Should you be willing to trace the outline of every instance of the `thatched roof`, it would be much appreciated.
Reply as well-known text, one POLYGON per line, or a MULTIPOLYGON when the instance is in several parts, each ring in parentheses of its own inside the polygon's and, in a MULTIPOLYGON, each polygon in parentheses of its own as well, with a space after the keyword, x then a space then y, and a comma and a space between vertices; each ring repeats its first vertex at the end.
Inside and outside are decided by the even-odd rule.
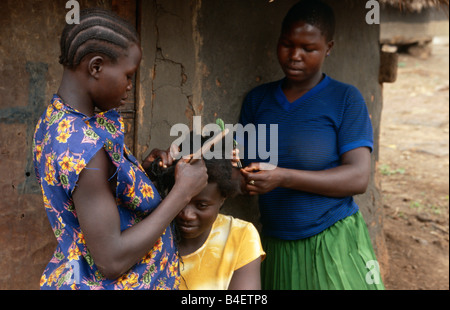
POLYGON ((427 8, 435 7, 442 8, 448 10, 449 4, 449 0, 378 0, 383 5, 387 5, 393 7, 399 8, 401 10, 406 10, 414 12, 419 12, 427 8))

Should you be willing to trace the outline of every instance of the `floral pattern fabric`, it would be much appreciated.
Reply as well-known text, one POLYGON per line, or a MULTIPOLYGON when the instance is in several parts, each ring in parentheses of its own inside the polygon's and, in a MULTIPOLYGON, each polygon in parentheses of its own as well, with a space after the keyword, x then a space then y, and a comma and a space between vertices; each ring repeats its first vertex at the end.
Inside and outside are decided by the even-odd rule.
POLYGON ((149 253, 128 271, 116 280, 106 279, 97 268, 85 242, 83 233, 80 227, 72 198, 72 193, 76 187, 79 175, 93 156, 101 149, 105 149, 117 169, 115 175, 117 179, 116 198, 122 231, 132 226, 144 218, 156 208, 162 199, 140 165, 124 143, 124 126, 121 116, 114 110, 100 113, 90 118, 63 103, 63 101, 55 94, 51 103, 37 124, 33 142, 35 171, 42 190, 45 209, 58 243, 57 247, 41 278, 41 289, 177 289, 180 283, 178 252, 174 243, 172 229, 168 227, 149 253))

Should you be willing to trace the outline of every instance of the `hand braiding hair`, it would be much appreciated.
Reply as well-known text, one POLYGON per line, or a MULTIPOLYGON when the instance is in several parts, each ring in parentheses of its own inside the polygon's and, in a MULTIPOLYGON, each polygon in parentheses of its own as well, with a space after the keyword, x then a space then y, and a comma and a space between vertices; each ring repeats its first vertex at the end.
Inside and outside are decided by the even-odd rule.
MULTIPOLYGON (((207 170, 208 178, 208 183, 217 183, 219 189, 223 197, 230 197, 236 195, 238 190, 232 178, 232 166, 231 159, 226 159, 225 148, 225 140, 223 137, 222 142, 221 158, 216 158, 206 159, 203 157, 207 170)), ((165 197, 175 184, 175 167, 178 160, 174 161, 173 165, 166 168, 161 167, 159 164, 159 160, 155 160, 147 171, 147 173, 163 199, 165 197)), ((189 151, 185 153, 195 153, 192 142, 196 139, 191 131, 189 142, 190 140, 189 151)), ((208 139, 208 137, 200 136, 202 147, 208 139)))

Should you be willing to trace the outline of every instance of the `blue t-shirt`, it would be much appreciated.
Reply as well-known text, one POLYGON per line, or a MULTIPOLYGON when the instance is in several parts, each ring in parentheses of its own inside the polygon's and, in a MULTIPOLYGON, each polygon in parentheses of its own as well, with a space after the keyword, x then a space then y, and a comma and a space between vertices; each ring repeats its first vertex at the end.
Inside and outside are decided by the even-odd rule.
MULTIPOLYGON (((244 100, 241 112, 240 123, 245 127, 248 123, 256 126, 256 142, 266 141, 266 151, 278 151, 277 166, 284 168, 315 171, 330 169, 340 165, 340 156, 346 152, 359 147, 373 148, 373 134, 371 122, 365 102, 360 92, 355 87, 335 80, 325 75, 322 81, 312 89, 294 102, 290 103, 281 88, 283 80, 261 85, 253 89, 244 100), (278 126, 277 150, 271 149, 270 140, 271 123, 278 126)), ((318 234, 338 221, 358 211, 358 207, 352 197, 335 198, 284 188, 277 188, 266 194, 260 195, 259 202, 263 235, 289 240, 295 240, 309 237, 318 234)), ((244 164, 261 161, 269 162, 269 159, 262 160, 259 152, 255 158, 248 158, 250 154, 247 148, 244 152, 244 164)), ((246 141, 239 141, 247 145, 250 138, 246 135, 246 141)))

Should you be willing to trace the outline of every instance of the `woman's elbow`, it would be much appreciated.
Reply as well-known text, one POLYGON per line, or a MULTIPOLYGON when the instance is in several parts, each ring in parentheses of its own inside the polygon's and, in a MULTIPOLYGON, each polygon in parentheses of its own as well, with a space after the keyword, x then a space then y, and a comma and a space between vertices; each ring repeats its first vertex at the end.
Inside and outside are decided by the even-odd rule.
POLYGON ((126 270, 123 270, 122 266, 119 264, 113 261, 109 261, 102 263, 98 264, 96 263, 97 268, 103 276, 104 277, 109 280, 115 280, 121 276, 123 275, 126 270))
POLYGON ((360 175, 356 178, 355 183, 353 190, 354 191, 353 195, 357 195, 364 194, 367 190, 369 184, 370 174, 371 173, 365 173, 360 175))

